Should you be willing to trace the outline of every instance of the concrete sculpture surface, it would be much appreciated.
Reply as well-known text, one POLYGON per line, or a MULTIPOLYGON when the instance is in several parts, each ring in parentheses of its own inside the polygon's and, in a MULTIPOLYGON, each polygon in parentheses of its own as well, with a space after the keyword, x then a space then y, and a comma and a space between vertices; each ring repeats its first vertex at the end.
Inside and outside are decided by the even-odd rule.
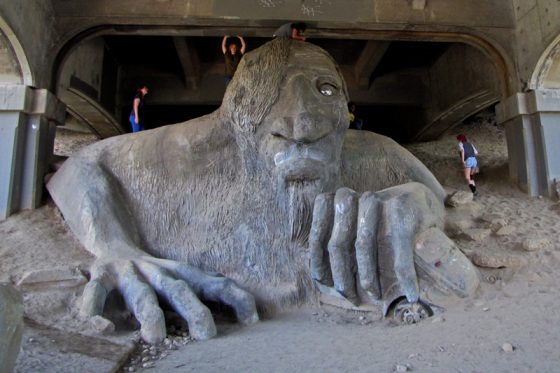
POLYGON ((413 156, 388 138, 365 132, 348 131, 347 93, 345 83, 335 62, 325 51, 309 43, 278 38, 244 56, 217 112, 190 121, 140 133, 114 137, 92 145, 66 161, 47 186, 70 227, 85 247, 98 258, 83 294, 82 314, 87 317, 102 314, 107 293, 116 288, 141 325, 141 335, 148 343, 161 341, 166 333, 163 313, 158 304, 157 295, 184 317, 194 338, 205 339, 217 334, 212 315, 201 299, 230 305, 241 323, 252 323, 258 320, 258 313, 316 300, 320 292, 334 292, 354 304, 377 304, 386 308, 400 298, 409 307, 403 317, 415 317, 414 309, 420 304, 419 275, 440 288, 466 297, 479 283, 474 269, 442 232, 444 190, 431 173, 413 156))

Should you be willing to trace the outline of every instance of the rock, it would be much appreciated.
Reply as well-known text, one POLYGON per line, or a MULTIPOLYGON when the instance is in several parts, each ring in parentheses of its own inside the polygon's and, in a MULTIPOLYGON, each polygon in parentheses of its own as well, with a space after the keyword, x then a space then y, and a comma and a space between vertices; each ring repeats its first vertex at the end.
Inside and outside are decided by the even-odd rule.
POLYGON ((16 359, 20 350, 23 328, 23 303, 21 294, 10 284, 0 283, 0 372, 12 372, 14 368, 16 359))
POLYGON ((489 229, 466 229, 462 234, 462 236, 472 241, 482 241, 488 237, 491 233, 492 231, 489 229))
POLYGON ((470 251, 465 253, 470 260, 476 265, 480 267, 495 268, 518 268, 526 265, 527 263, 526 259, 521 256, 516 254, 512 254, 504 253, 493 251, 470 251))
POLYGON ((502 346, 502 350, 507 353, 513 352, 514 350, 514 348, 512 344, 508 343, 504 343, 502 346))
POLYGON ((502 224, 503 226, 507 225, 507 222, 503 215, 492 213, 482 214, 481 219, 483 221, 492 224, 492 225, 497 224, 502 224))
POLYGON ((522 243, 522 246, 523 250, 528 251, 537 251, 544 248, 549 246, 551 241, 547 238, 537 237, 528 237, 530 238, 526 238, 522 243))
POLYGON ((436 228, 431 228, 419 234, 415 243, 414 260, 417 270, 418 277, 423 279, 433 284, 445 293, 451 292, 460 297, 465 297, 473 295, 479 283, 478 271, 461 251, 456 247, 455 243, 451 240, 440 230, 436 228))
POLYGON ((83 274, 78 269, 62 268, 52 268, 54 269, 49 269, 30 271, 24 274, 23 278, 18 282, 18 286, 26 289, 40 287, 51 287, 64 288, 73 287, 85 284, 87 280, 83 274))
POLYGON ((481 213, 486 208, 479 203, 475 202, 472 202, 465 205, 459 206, 454 210, 459 213, 463 216, 467 216, 478 217, 481 213))
POLYGON ((445 204, 452 207, 456 207, 467 204, 473 201, 473 196, 471 192, 460 191, 456 191, 449 195, 446 199, 445 204))
POLYGON ((466 220, 461 219, 463 220, 456 220, 446 221, 445 227, 445 231, 451 235, 452 236, 459 236, 466 230, 472 227, 472 222, 473 221, 464 219, 466 220))
POLYGON ((106 334, 113 333, 115 330, 115 325, 109 320, 101 316, 97 315, 90 318, 89 322, 91 326, 97 333, 106 334))
POLYGON ((507 226, 508 224, 507 220, 506 219, 503 215, 495 213, 486 213, 488 214, 484 214, 479 218, 488 225, 486 226, 494 231, 495 231, 507 226))
POLYGON ((506 226, 499 228, 495 233, 495 235, 500 236, 506 236, 511 234, 515 232, 516 230, 516 228, 512 226, 506 226))

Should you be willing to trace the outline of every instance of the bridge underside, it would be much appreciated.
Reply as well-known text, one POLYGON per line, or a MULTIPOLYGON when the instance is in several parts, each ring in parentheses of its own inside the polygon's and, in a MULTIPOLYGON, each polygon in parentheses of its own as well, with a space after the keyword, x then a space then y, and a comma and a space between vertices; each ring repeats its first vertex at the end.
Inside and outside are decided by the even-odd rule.
MULTIPOLYGON (((411 41, 386 37, 374 39, 361 35, 339 33, 335 35, 310 31, 309 40, 327 50, 340 65, 348 86, 351 100, 357 104, 359 117, 364 120, 364 129, 387 135, 400 142, 434 140, 469 116, 500 101, 500 75, 494 62, 477 48, 458 41, 411 41)), ((223 74, 224 68, 220 34, 215 30, 207 32, 205 36, 179 35, 150 35, 141 35, 111 30, 108 34, 99 36, 77 43, 59 67, 57 93, 72 111, 71 115, 102 138, 130 130, 127 119, 135 90, 140 83, 150 86, 146 109, 146 123, 149 128, 182 121, 208 113, 219 106, 225 89, 223 74)), ((255 35, 245 37, 248 50, 256 48, 271 39, 262 31, 235 29, 227 33, 255 35)))

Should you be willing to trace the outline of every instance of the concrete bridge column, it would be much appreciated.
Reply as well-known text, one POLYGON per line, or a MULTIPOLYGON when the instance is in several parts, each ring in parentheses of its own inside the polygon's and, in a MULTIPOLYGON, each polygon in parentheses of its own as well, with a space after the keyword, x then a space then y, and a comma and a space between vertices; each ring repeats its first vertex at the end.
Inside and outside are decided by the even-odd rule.
POLYGON ((51 156, 54 139, 54 130, 57 123, 64 123, 65 107, 54 95, 44 89, 36 89, 23 85, 0 85, 0 219, 4 219, 13 213, 21 209, 38 207, 41 200, 43 188, 43 178, 47 169, 49 157, 51 156))
POLYGON ((523 190, 532 196, 540 195, 555 198, 555 180, 560 180, 560 90, 553 89, 549 90, 542 89, 513 95, 497 106, 497 120, 505 125, 509 159, 509 166, 510 178, 523 190))

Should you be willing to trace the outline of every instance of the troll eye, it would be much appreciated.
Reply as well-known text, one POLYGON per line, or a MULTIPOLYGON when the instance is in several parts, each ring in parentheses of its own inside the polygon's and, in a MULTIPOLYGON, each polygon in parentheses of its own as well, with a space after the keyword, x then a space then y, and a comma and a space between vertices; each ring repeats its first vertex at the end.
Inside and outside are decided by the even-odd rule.
POLYGON ((329 83, 321 83, 318 88, 319 88, 320 93, 325 96, 333 96, 335 93, 337 88, 333 85, 329 83))

